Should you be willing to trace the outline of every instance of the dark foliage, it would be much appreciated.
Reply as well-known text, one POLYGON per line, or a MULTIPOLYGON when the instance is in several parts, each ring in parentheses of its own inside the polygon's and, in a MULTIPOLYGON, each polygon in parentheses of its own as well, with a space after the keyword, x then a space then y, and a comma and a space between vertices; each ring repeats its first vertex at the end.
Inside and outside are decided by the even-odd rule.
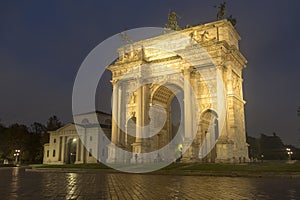
POLYGON ((263 155, 263 159, 268 160, 284 160, 288 159, 287 148, 291 149, 292 153, 293 151, 292 159, 300 159, 300 149, 297 149, 297 148, 290 145, 285 145, 282 141, 280 137, 278 137, 274 132, 272 136, 268 136, 264 134, 261 134, 260 138, 256 138, 249 136, 247 137, 247 141, 250 146, 249 147, 249 157, 252 158, 261 159, 262 154, 263 155))
POLYGON ((21 151, 20 156, 20 160, 24 163, 41 163, 43 158, 43 145, 49 142, 49 135, 48 131, 53 131, 62 126, 62 124, 56 116, 53 116, 48 119, 47 126, 37 122, 34 122, 30 127, 20 124, 13 124, 7 127, 0 123, 0 163, 2 163, 1 160, 7 159, 11 161, 15 159, 14 154, 16 149, 21 151))

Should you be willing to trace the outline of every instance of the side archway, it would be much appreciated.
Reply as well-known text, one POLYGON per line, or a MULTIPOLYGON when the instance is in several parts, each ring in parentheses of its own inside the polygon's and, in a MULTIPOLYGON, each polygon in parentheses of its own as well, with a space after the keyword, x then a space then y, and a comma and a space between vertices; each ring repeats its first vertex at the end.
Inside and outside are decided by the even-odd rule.
POLYGON ((195 137, 195 141, 198 146, 199 151, 198 155, 201 161, 206 162, 215 162, 217 157, 216 146, 219 136, 219 126, 218 117, 217 113, 213 110, 209 109, 206 109, 200 116, 200 133, 198 133, 196 139, 195 137))

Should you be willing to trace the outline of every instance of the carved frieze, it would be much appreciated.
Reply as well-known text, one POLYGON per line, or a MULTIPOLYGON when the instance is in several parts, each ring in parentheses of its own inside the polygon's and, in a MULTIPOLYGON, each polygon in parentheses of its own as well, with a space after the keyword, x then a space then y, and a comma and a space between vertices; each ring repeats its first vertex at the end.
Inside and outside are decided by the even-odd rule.
POLYGON ((241 90, 241 81, 239 77, 234 73, 232 73, 232 85, 234 94, 235 94, 239 96, 240 96, 241 90))
POLYGON ((217 92, 217 84, 216 80, 211 80, 207 81, 204 81, 198 82, 198 94, 202 96, 212 96, 216 94, 217 92))
POLYGON ((197 42, 200 43, 211 41, 217 40, 216 39, 216 37, 214 37, 210 36, 210 33, 206 30, 202 31, 194 30, 194 31, 190 33, 191 38, 197 42))

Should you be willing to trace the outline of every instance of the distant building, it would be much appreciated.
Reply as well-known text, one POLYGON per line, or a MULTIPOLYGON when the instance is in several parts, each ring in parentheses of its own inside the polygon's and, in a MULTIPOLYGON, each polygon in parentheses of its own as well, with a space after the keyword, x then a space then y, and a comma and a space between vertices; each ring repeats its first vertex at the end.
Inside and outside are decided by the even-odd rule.
POLYGON ((49 131, 50 138, 49 143, 44 145, 44 155, 43 164, 64 164, 95 163, 107 159, 108 152, 107 149, 107 144, 110 143, 111 133, 111 115, 101 112, 96 112, 98 121, 92 118, 93 113, 88 113, 75 116, 77 122, 82 122, 79 124, 69 123, 55 131, 49 131), (101 135, 100 133, 101 129, 105 135, 101 135))
POLYGON ((249 142, 249 154, 250 158, 257 159, 261 159, 261 158, 263 154, 263 159, 268 160, 284 160, 288 159, 287 148, 289 148, 293 151, 293 155, 292 158, 297 158, 297 155, 298 149, 294 147, 289 145, 285 145, 282 141, 280 137, 273 133, 274 134, 270 136, 263 134, 261 134, 260 138, 256 138, 248 136, 247 139, 248 144, 249 142))

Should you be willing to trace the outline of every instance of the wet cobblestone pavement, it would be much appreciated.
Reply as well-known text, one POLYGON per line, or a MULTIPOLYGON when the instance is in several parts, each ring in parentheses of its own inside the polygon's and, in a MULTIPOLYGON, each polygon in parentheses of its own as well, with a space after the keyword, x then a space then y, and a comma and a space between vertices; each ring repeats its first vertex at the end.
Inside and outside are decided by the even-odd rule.
POLYGON ((152 175, 111 173, 90 171, 90 173, 59 173, 37 172, 25 172, 24 168, 2 168, 0 171, 0 200, 9 199, 31 199, 51 199, 55 200, 64 199, 75 199, 79 200, 88 199, 164 199, 253 199, 300 199, 300 179, 284 178, 249 178, 189 176, 152 175))

